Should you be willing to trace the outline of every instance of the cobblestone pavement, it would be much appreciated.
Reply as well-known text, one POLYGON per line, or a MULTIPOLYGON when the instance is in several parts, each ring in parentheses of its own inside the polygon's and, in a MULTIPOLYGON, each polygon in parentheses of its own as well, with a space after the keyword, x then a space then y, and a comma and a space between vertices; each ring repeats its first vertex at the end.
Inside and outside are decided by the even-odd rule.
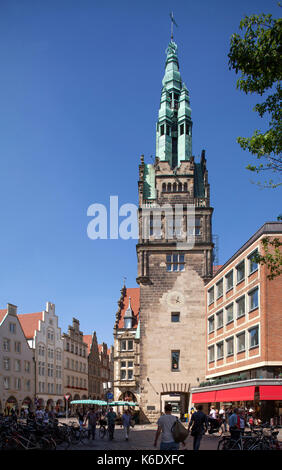
MULTIPOLYGON (((156 449, 153 445, 156 431, 156 425, 136 425, 133 430, 131 427, 129 439, 127 442, 125 439, 123 430, 120 426, 116 426, 115 430, 114 439, 113 441, 109 441, 106 435, 103 440, 99 438, 98 427, 96 433, 96 439, 87 441, 86 444, 81 444, 70 447, 69 450, 144 450, 155 450, 159 449, 160 440, 158 443, 158 447, 156 449)), ((217 435, 206 435, 202 438, 200 450, 216 450, 219 438, 217 435)), ((193 439, 190 435, 186 441, 186 445, 184 446, 180 443, 180 450, 192 450, 193 446, 193 439)))

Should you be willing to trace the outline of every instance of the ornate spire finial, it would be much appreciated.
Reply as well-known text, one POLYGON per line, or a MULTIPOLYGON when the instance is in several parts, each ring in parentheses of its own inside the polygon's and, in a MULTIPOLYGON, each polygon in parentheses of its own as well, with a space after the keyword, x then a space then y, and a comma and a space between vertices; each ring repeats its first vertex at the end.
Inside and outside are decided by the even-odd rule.
POLYGON ((178 28, 178 26, 175 21, 173 16, 173 12, 170 12, 171 24, 171 39, 173 42, 173 25, 177 26, 178 28))

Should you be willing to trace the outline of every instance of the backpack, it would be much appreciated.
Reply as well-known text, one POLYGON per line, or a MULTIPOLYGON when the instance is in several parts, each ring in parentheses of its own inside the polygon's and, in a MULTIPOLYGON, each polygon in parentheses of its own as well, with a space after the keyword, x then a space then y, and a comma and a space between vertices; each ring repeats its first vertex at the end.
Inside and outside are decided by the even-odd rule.
POLYGON ((180 443, 180 442, 184 443, 184 442, 187 437, 189 433, 187 429, 183 426, 181 422, 180 422, 177 417, 176 420, 171 429, 171 430, 173 437, 173 438, 176 443, 180 443))

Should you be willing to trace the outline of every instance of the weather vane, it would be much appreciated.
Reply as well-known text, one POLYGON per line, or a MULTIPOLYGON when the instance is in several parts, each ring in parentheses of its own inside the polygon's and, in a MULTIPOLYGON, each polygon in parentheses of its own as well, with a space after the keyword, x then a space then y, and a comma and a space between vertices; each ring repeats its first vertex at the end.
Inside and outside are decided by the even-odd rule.
POLYGON ((177 23, 175 21, 173 16, 173 12, 170 12, 171 24, 171 40, 173 40, 173 25, 177 26, 178 27, 177 23))

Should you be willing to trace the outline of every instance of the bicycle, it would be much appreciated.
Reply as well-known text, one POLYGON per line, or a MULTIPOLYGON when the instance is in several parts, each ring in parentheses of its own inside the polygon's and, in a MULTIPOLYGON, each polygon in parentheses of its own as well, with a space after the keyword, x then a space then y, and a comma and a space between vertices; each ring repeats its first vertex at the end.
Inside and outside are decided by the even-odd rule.
POLYGON ((108 432, 108 430, 105 424, 100 423, 99 432, 99 438, 104 439, 104 438, 108 432))

